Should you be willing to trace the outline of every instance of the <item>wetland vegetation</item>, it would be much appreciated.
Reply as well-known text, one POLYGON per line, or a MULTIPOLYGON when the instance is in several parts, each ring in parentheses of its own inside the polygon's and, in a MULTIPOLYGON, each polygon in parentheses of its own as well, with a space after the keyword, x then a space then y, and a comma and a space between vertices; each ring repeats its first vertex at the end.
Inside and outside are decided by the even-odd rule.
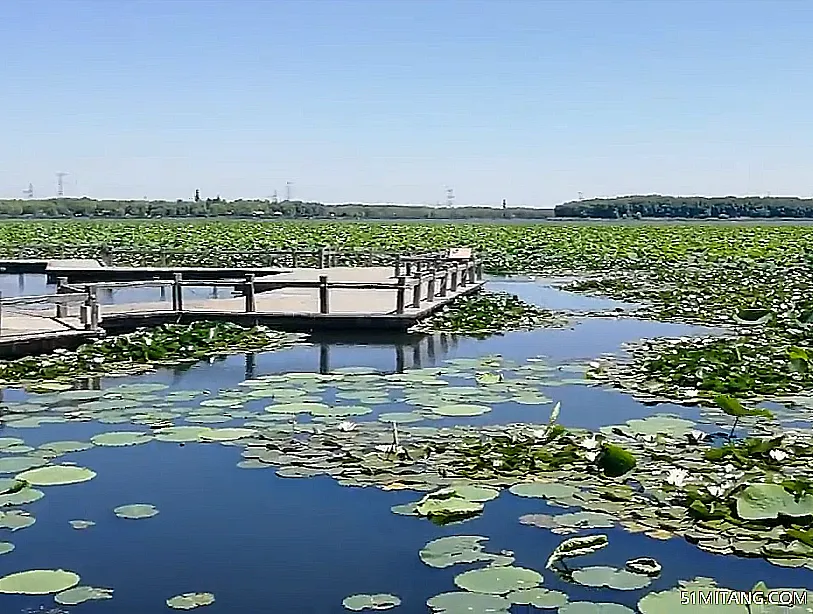
MULTIPOLYGON (((5 363, 0 370, 9 385, 4 392, 0 465, 0 523, 7 540, 0 545, 0 599, 11 611, 40 606, 102 612, 107 602, 126 614, 170 608, 225 612, 267 605, 269 564, 276 575, 274 605, 287 610, 326 612, 386 610, 443 614, 557 611, 563 614, 672 614, 686 610, 681 593, 719 587, 759 591, 781 587, 809 588, 813 562, 813 352, 810 328, 813 230, 803 227, 637 226, 536 226, 297 223, 10 223, 0 229, 0 248, 11 253, 29 244, 27 258, 60 253, 92 257, 103 245, 144 248, 135 261, 146 263, 160 246, 198 252, 302 246, 367 247, 394 252, 470 245, 483 255, 487 274, 569 277, 550 284, 637 304, 635 311, 586 314, 538 305, 494 280, 492 290, 443 310, 421 328, 431 338, 451 333, 462 337, 461 346, 398 373, 370 356, 371 346, 335 346, 344 363, 318 373, 307 362, 318 341, 272 331, 211 324, 164 328, 101 341, 74 352, 5 363), (205 561, 177 581, 153 578, 155 589, 141 590, 109 558, 145 543, 177 565, 180 550, 205 561), (596 343, 626 321, 641 324, 623 346, 608 354, 596 343), (244 371, 210 358, 247 350, 261 358, 244 371), (647 319, 679 334, 644 340, 647 319), (715 334, 699 335, 677 324, 714 326, 715 334), (107 566, 94 565, 82 553, 92 546, 107 566), (52 551, 59 538, 71 542, 70 553, 52 551)), ((735 602, 695 607, 695 611, 729 614, 800 614, 813 608, 811 603, 749 605, 735 602)))

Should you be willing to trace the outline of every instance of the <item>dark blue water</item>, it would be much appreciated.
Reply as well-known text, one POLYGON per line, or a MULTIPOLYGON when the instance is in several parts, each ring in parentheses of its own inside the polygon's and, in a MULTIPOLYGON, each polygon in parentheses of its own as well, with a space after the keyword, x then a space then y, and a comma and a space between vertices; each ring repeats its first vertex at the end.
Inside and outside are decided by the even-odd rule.
MULTIPOLYGON (((427 597, 454 589, 453 577, 477 564, 432 570, 421 562, 417 553, 427 541, 446 535, 488 535, 487 551, 514 550, 517 564, 543 572, 546 588, 565 591, 572 600, 607 601, 633 606, 644 593, 673 587, 678 580, 708 575, 726 587, 746 590, 762 579, 770 586, 807 586, 810 570, 778 568, 764 561, 712 555, 676 538, 665 542, 619 530, 607 530, 611 546, 575 564, 623 566, 626 559, 651 555, 664 566, 661 577, 641 591, 596 590, 565 582, 543 568, 548 555, 564 537, 517 522, 522 514, 566 511, 506 493, 486 504, 483 516, 459 525, 438 528, 425 520, 392 514, 389 507, 419 499, 422 494, 344 487, 329 478, 279 479, 273 469, 243 470, 236 467, 242 447, 213 444, 176 444, 154 441, 147 444, 120 448, 98 448, 63 456, 58 462, 74 462, 97 471, 97 478, 83 484, 42 488, 46 497, 25 507, 38 519, 33 526, 13 533, 0 529, 0 541, 13 541, 17 550, 0 557, 0 576, 28 569, 65 568, 82 575, 82 584, 116 589, 113 600, 87 603, 70 609, 81 614, 146 614, 169 611, 163 601, 184 592, 214 592, 217 602, 199 611, 215 614, 246 612, 329 614, 345 612, 340 601, 351 594, 387 592, 400 596, 404 604, 393 612, 425 614, 427 597), (161 512, 155 518, 133 521, 115 517, 113 507, 134 503, 154 504, 161 512), (85 530, 73 530, 67 522, 76 519, 93 520, 97 525, 85 530)), ((513 333, 484 340, 442 335, 367 340, 364 344, 331 336, 314 340, 314 345, 166 370, 136 378, 102 378, 102 388, 133 382, 163 382, 173 390, 213 390, 233 388, 246 378, 281 372, 325 370, 362 365, 385 372, 438 365, 451 358, 497 354, 521 364, 528 358, 544 354, 553 364, 593 358, 605 352, 619 352, 619 344, 644 337, 686 335, 700 329, 624 318, 578 318, 570 328, 513 333)), ((592 428, 666 411, 696 417, 695 409, 666 405, 650 408, 621 393, 580 384, 546 388, 550 399, 562 401, 561 424, 592 428)), ((84 440, 101 431, 143 429, 128 424, 62 423, 33 429, 3 428, 2 436, 20 437, 32 445, 59 440, 84 440)), ((453 423, 546 422, 552 404, 533 406, 498 403, 490 413, 470 419, 431 421, 432 426, 453 423)), ((53 604, 51 597, 0 596, 0 613, 53 604)), ((6 390, 6 401, 23 399, 21 390, 6 390)), ((395 403, 361 419, 374 419, 377 412, 406 409, 395 403)), ((246 409, 261 411, 263 400, 246 403, 246 409)), ((528 612, 524 605, 513 612, 528 612)))

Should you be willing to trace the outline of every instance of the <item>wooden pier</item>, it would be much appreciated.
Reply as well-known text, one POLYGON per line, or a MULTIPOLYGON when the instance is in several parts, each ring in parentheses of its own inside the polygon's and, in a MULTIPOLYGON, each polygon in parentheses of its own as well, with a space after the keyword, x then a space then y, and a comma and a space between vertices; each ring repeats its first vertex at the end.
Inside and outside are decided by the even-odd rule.
MULTIPOLYGON (((222 269, 206 267, 118 267, 81 263, 48 262, 42 271, 58 280, 57 293, 52 295, 0 298, 0 357, 6 358, 77 345, 95 337, 131 331, 139 327, 204 320, 226 320, 247 325, 263 324, 277 329, 301 332, 330 331, 378 331, 403 332, 458 297, 477 292, 484 283, 481 263, 468 249, 413 256, 395 256, 392 266, 333 266, 337 258, 321 249, 314 262, 315 267, 222 269), (116 304, 112 299, 116 290, 158 288, 156 300, 116 304), (191 289, 208 289, 215 297, 208 298, 188 296, 191 289)), ((0 262, 8 270, 12 261, 0 262)))

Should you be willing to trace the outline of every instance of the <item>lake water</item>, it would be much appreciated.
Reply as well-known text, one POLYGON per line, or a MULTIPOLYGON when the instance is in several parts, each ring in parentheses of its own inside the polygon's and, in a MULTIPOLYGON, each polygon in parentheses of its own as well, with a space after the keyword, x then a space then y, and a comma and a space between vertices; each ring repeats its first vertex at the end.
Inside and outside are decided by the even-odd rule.
MULTIPOLYGON (((563 537, 517 522, 521 514, 562 512, 538 499, 519 498, 506 491, 485 505, 484 514, 463 524, 439 527, 423 519, 392 514, 390 507, 419 499, 422 493, 346 487, 326 476, 303 479, 279 478, 272 469, 248 470, 237 468, 242 447, 215 443, 182 445, 151 440, 145 444, 115 448, 99 447, 62 456, 57 462, 74 462, 98 473, 92 481, 74 485, 42 487, 46 497, 23 507, 36 517, 36 524, 16 532, 0 529, 0 540, 15 543, 15 550, 0 557, 0 576, 28 569, 71 569, 82 576, 82 584, 115 589, 113 600, 88 602, 68 609, 79 614, 148 614, 170 611, 163 601, 184 592, 213 592, 217 602, 199 610, 208 614, 256 613, 337 614, 345 612, 341 600, 356 593, 393 593, 403 600, 397 614, 425 613, 427 598, 454 589, 453 576, 480 564, 434 569, 422 564, 417 554, 427 541, 448 535, 488 535, 488 551, 513 550, 517 565, 543 572, 545 588, 566 592, 572 601, 603 601, 624 604, 632 608, 644 593, 672 588, 678 580, 708 575, 727 587, 746 590, 762 579, 770 586, 809 586, 810 570, 779 568, 761 560, 714 556, 680 539, 662 541, 620 530, 607 530, 611 546, 589 557, 585 565, 622 566, 631 557, 652 556, 663 565, 663 574, 644 590, 622 591, 584 587, 543 571, 546 559, 563 537), (157 516, 142 520, 124 520, 112 513, 115 506, 147 502, 161 510, 157 516), (97 523, 84 531, 71 528, 69 520, 88 519, 97 523)), ((555 367, 618 351, 620 344, 644 337, 682 335, 709 331, 693 327, 614 317, 574 318, 568 328, 511 333, 482 340, 448 335, 377 337, 356 341, 334 336, 311 339, 312 344, 271 353, 232 356, 224 360, 161 371, 139 377, 105 378, 93 383, 103 390, 129 383, 159 383, 168 386, 156 396, 175 391, 232 389, 245 379, 276 373, 325 371, 347 367, 370 367, 383 372, 440 365, 449 360, 498 354, 519 364, 542 355, 555 367)), ((650 408, 621 393, 574 383, 545 388, 545 394, 562 405, 560 424, 593 429, 662 411, 697 418, 697 409, 667 405, 650 408)), ((70 422, 27 428, 3 427, 0 437, 17 437, 35 447, 47 442, 69 440, 87 441, 99 432, 148 428, 124 423, 70 422)), ((534 283, 494 282, 489 288, 510 291, 542 305, 589 311, 619 307, 601 299, 573 297, 534 283)), ((507 401, 481 417, 435 420, 431 426, 546 421, 552 404, 527 405, 507 401)), ((0 596, 0 612, 13 614, 30 608, 55 608, 52 596, 0 596)), ((377 405, 374 413, 356 420, 372 420, 383 411, 406 411, 401 403, 377 405)), ((5 390, 5 402, 23 402, 27 394, 17 389, 5 390)), ((246 401, 244 411, 262 413, 263 399, 246 401)), ((44 291, 26 280, 25 295, 44 291)), ((245 418, 212 426, 240 426, 245 418)), ((513 613, 533 611, 527 606, 514 606, 513 613)))

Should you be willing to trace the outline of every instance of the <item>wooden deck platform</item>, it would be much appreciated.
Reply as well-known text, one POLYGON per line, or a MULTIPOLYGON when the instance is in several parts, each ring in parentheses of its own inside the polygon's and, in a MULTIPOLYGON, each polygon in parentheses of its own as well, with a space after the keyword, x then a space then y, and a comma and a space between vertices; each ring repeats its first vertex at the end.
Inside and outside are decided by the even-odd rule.
POLYGON ((189 322, 199 320, 226 320, 247 325, 264 324, 278 329, 302 332, 329 331, 376 331, 403 332, 456 298, 479 291, 483 284, 481 268, 475 258, 454 258, 440 261, 435 257, 432 264, 412 263, 407 277, 398 266, 304 268, 288 269, 235 269, 106 267, 98 263, 47 261, 46 270, 55 272, 62 284, 54 296, 0 298, 0 358, 35 353, 59 347, 71 347, 84 340, 170 322, 189 322), (150 287, 162 289, 163 300, 101 305, 98 300, 98 292, 150 287), (231 290, 224 298, 191 298, 183 290, 191 287, 225 288, 231 290), (111 275, 120 275, 123 268, 125 275, 135 275, 140 281, 107 281, 111 275), (94 283, 82 283, 71 275, 94 279, 94 283))

